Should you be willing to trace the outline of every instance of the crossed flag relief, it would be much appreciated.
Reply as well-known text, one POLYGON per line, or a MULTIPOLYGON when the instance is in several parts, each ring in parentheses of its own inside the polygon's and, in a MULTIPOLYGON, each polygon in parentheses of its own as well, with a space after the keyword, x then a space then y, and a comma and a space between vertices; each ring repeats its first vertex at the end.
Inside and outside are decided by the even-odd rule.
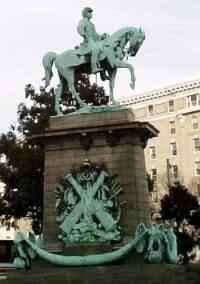
POLYGON ((87 184, 87 190, 78 182, 76 180, 71 174, 66 175, 65 178, 70 183, 74 190, 76 192, 80 199, 72 211, 66 217, 60 226, 61 230, 67 235, 69 235, 73 229, 76 223, 78 223, 82 216, 85 216, 89 212, 90 216, 95 216, 100 223, 102 225, 106 232, 113 231, 116 227, 116 223, 112 217, 105 209, 104 205, 102 201, 95 198, 95 196, 103 183, 104 183, 105 178, 108 174, 104 171, 102 171, 94 184, 92 185, 87 184))

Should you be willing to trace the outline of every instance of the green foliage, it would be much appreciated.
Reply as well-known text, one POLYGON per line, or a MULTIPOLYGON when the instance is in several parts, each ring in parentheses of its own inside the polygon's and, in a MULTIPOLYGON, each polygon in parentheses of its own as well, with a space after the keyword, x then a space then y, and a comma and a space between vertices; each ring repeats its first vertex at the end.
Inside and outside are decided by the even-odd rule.
MULTIPOLYGON (((5 195, 0 200, 0 215, 7 221, 12 220, 12 217, 16 218, 20 218, 25 216, 29 216, 33 218, 33 226, 35 231, 39 231, 42 217, 43 180, 44 160, 44 151, 42 145, 37 144, 30 138, 34 135, 43 133, 48 125, 49 117, 55 115, 54 107, 55 101, 55 93, 53 88, 48 91, 41 87, 38 94, 35 90, 32 85, 27 84, 25 90, 26 103, 20 103, 18 107, 18 123, 16 127, 12 126, 8 132, 1 135, 0 138, 0 155, 5 155, 6 161, 0 163, 0 179, 5 185, 5 195)), ((99 87, 95 84, 91 85, 87 76, 83 75, 77 79, 77 87, 86 101, 96 104, 106 101, 106 97, 103 88, 99 87)), ((72 111, 73 100, 70 98, 70 94, 68 94, 68 100, 65 104, 66 112, 72 111)))
POLYGON ((190 216, 190 214, 191 210, 195 210, 199 207, 197 198, 191 193, 188 190, 185 186, 178 183, 169 188, 169 194, 165 195, 161 201, 161 214, 163 219, 176 219, 178 226, 186 219, 187 221, 190 216))
POLYGON ((45 129, 48 125, 49 116, 52 116, 56 114, 54 110, 55 96, 53 87, 48 93, 42 86, 39 93, 37 93, 32 85, 28 84, 25 88, 25 96, 27 100, 27 104, 21 102, 18 107, 18 129, 17 127, 18 132, 23 134, 25 139, 35 134, 43 133, 45 129))
POLYGON ((199 224, 199 220, 198 220, 196 215, 200 208, 196 196, 189 192, 187 188, 183 184, 177 183, 169 188, 169 193, 165 195, 161 201, 161 209, 160 213, 163 220, 171 220, 175 221, 175 232, 177 237, 178 243, 178 252, 181 259, 184 264, 190 261, 192 257, 190 254, 192 251, 195 245, 197 245, 197 241, 194 236, 198 228, 200 228, 199 224))
POLYGON ((200 206, 196 209, 198 210, 193 210, 191 213, 189 220, 190 224, 195 226, 196 229, 199 229, 200 227, 200 206))
MULTIPOLYGON (((99 87, 96 83, 90 84, 89 76, 85 74, 80 74, 82 75, 76 75, 75 81, 76 89, 79 94, 81 99, 88 104, 95 105, 93 106, 107 105, 108 103, 108 96, 106 96, 105 91, 103 87, 99 87)), ((63 110, 64 113, 68 113, 73 111, 80 107, 76 100, 72 98, 72 94, 68 92, 68 89, 66 88, 63 95, 62 102, 64 107, 63 110)))
POLYGON ((16 136, 13 131, 11 140, 9 133, 2 135, 0 139, 0 152, 6 156, 6 162, 0 162, 0 179, 5 185, 5 194, 1 200, 2 205, 0 208, 0 215, 3 215, 5 220, 12 220, 13 217, 17 219, 26 216, 30 216, 36 219, 41 219, 41 207, 42 193, 41 189, 43 181, 42 168, 43 170, 43 153, 39 146, 29 144, 24 137, 21 142, 16 136))
POLYGON ((99 87, 96 83, 90 84, 89 78, 90 77, 85 74, 84 74, 77 76, 76 81, 77 90, 80 94, 81 99, 83 99, 86 103, 91 104, 95 106, 103 105, 107 105, 108 103, 108 96, 106 96, 105 91, 103 87, 99 87))

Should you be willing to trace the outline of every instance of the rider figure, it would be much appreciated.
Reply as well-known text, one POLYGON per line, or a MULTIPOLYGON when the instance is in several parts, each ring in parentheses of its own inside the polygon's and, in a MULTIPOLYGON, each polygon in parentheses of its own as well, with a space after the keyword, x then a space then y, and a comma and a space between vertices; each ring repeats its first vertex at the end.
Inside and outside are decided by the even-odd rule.
POLYGON ((105 38, 105 34, 102 35, 102 36, 97 33, 94 24, 89 20, 92 18, 92 14, 93 10, 89 7, 85 7, 82 11, 82 16, 83 18, 79 21, 77 29, 78 33, 82 36, 84 40, 82 44, 83 48, 85 46, 89 48, 91 55, 91 69, 92 73, 96 73, 103 70, 99 67, 98 57, 100 53, 102 50, 101 42, 99 42, 105 38))

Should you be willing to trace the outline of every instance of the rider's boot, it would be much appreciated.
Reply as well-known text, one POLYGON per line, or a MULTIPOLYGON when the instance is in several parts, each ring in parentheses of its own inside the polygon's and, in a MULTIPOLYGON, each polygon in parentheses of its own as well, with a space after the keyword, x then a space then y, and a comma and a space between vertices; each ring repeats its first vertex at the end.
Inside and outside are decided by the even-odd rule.
POLYGON ((98 53, 95 51, 93 51, 91 58, 91 70, 93 74, 95 74, 102 71, 103 69, 99 67, 98 60, 98 53))
POLYGON ((96 66, 92 66, 92 73, 95 74, 99 72, 103 71, 103 69, 98 67, 97 64, 96 66))

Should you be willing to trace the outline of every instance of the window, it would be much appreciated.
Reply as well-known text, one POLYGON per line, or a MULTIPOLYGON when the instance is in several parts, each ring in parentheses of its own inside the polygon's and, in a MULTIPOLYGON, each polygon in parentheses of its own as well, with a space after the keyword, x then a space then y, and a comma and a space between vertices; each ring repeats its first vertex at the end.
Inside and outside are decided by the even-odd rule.
POLYGON ((157 184, 157 170, 156 168, 152 168, 151 171, 151 178, 153 181, 153 187, 152 196, 152 200, 153 202, 157 202, 158 201, 158 197, 157 184))
POLYGON ((200 184, 197 184, 197 194, 200 198, 200 184))
POLYGON ((151 179, 153 180, 154 184, 154 186, 157 182, 157 169, 156 168, 152 168, 151 173, 151 179))
POLYGON ((154 106, 153 105, 149 105, 148 108, 149 115, 153 115, 154 113, 154 106))
POLYGON ((170 145, 170 151, 171 155, 176 156, 177 154, 177 149, 176 142, 171 142, 170 145))
POLYGON ((173 135, 176 133, 175 122, 176 121, 171 121, 169 122, 170 128, 170 134, 173 135))
POLYGON ((197 116, 192 116, 192 127, 193 129, 197 129, 198 127, 198 120, 197 116))
POLYGON ((200 138, 199 137, 195 137, 194 139, 193 137, 194 145, 194 150, 196 151, 200 151, 200 138))
POLYGON ((174 100, 169 100, 168 108, 169 112, 174 112, 174 100))
POLYGON ((175 165, 171 165, 171 171, 172 175, 174 178, 178 178, 178 166, 174 164, 175 165))
POLYGON ((200 161, 195 161, 195 176, 200 176, 200 161))
POLYGON ((150 159, 155 159, 156 157, 156 150, 155 146, 150 146, 149 150, 150 148, 150 159))
POLYGON ((188 99, 188 107, 194 107, 200 104, 200 98, 198 94, 194 94, 192 95, 191 95, 187 97, 188 99))
POLYGON ((197 95, 191 95, 190 98, 191 102, 191 106, 196 106, 197 104, 197 95))
POLYGON ((153 191, 152 194, 152 201, 154 202, 158 202, 158 193, 157 189, 153 191))

